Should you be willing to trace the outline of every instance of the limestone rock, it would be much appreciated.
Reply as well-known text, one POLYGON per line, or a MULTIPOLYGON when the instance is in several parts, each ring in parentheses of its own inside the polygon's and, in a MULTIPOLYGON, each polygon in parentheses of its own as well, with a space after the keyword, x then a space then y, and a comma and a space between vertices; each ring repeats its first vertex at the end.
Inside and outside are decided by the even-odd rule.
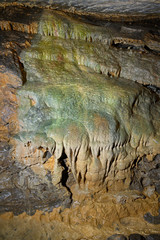
MULTIPOLYGON (((143 72, 145 72, 144 67, 148 67, 139 52, 129 51, 120 53, 120 51, 110 47, 111 43, 114 38, 113 29, 94 26, 86 23, 82 23, 63 14, 58 14, 51 11, 44 11, 39 21, 38 28, 38 33, 35 39, 33 39, 31 47, 21 53, 21 58, 26 72, 27 82, 20 91, 18 91, 20 106, 19 110, 20 132, 17 136, 17 146, 24 142, 31 143, 31 154, 37 149, 44 148, 56 157, 54 168, 58 169, 59 163, 61 158, 65 153, 69 161, 69 166, 77 183, 82 187, 93 188, 98 187, 104 183, 108 185, 108 189, 116 181, 128 187, 131 180, 131 175, 130 170, 136 158, 140 158, 146 154, 155 155, 159 153, 160 145, 159 119, 160 115, 159 108, 160 104, 158 95, 145 88, 134 79, 135 73, 127 76, 128 80, 120 76, 123 71, 123 54, 129 63, 130 59, 136 59, 138 68, 140 68, 139 56, 143 65, 143 72)), ((139 72, 139 83, 144 78, 139 72)), ((145 55, 148 61, 149 56, 145 55)), ((157 59, 154 67, 158 63, 157 59)), ((24 156, 21 157, 23 162, 24 156)))
POLYGON ((1 86, 0 93, 1 106, 0 127, 1 144, 0 149, 1 165, 0 174, 0 212, 13 211, 16 217, 12 213, 4 214, 0 219, 1 239, 22 239, 27 235, 28 239, 86 239, 105 238, 116 232, 138 233, 147 234, 159 232, 158 195, 153 191, 148 191, 146 195, 144 188, 158 191, 159 170, 160 125, 159 78, 160 68, 158 15, 142 14, 146 9, 152 14, 159 4, 154 1, 147 5, 143 1, 132 5, 128 3, 128 12, 141 6, 141 13, 131 16, 123 14, 124 7, 118 1, 110 8, 107 2, 100 1, 104 14, 93 12, 96 6, 87 1, 88 6, 84 7, 85 12, 78 12, 83 8, 76 2, 70 1, 70 6, 55 5, 48 2, 25 1, 19 5, 20 1, 13 2, 1 1, 0 6, 0 82, 1 86), (129 188, 131 182, 132 189, 138 186, 144 195, 124 190, 129 188), (109 14, 105 13, 106 9, 116 11, 121 9, 122 14, 109 14), (57 7, 63 8, 63 12, 52 10, 57 7), (44 6, 49 5, 50 9, 40 7, 40 2, 44 6), (122 21, 118 22, 107 21, 110 20, 122 21), (146 155, 148 162, 143 156, 146 155))
MULTIPOLYGON (((17 112, 18 105, 16 93, 17 89, 21 87, 25 83, 26 79, 24 69, 19 57, 21 50, 30 46, 30 41, 33 35, 32 31, 24 32, 23 31, 22 25, 15 24, 11 27, 9 22, 8 25, 6 25, 11 28, 4 29, 1 26, 5 27, 7 22, 0 23, 1 24, 0 39, 0 118, 0 194, 1 192, 0 201, 0 212, 8 211, 12 211, 16 214, 19 214, 25 211, 29 214, 35 213, 36 209, 46 209, 46 211, 51 211, 53 207, 64 206, 68 208, 71 202, 70 193, 64 188, 54 187, 52 183, 51 172, 52 169, 43 167, 43 162, 39 164, 36 158, 28 164, 25 153, 27 148, 28 151, 28 144, 25 148, 23 144, 16 147, 19 149, 19 157, 22 155, 26 164, 20 163, 17 158, 13 158, 13 153, 15 150, 15 144, 12 137, 19 131, 19 122, 17 112)), ((13 11, 8 12, 7 17, 14 19, 14 15, 13 11)), ((48 157, 48 153, 43 159, 44 160, 48 157)), ((41 153, 41 150, 37 151, 41 153)))

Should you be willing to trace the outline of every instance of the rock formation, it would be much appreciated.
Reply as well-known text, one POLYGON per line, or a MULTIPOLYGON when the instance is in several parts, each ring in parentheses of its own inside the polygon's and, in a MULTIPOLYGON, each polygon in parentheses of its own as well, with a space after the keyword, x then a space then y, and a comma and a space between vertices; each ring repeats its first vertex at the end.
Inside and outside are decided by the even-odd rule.
MULTIPOLYGON (((139 233, 143 235, 158 234, 159 216, 159 207, 158 203, 159 193, 160 129, 160 39, 158 10, 154 12, 154 7, 159 6, 155 0, 148 12, 145 4, 141 13, 136 10, 136 14, 125 14, 125 6, 121 5, 122 11, 116 15, 116 10, 119 6, 119 2, 110 8, 105 1, 100 1, 96 11, 94 2, 87 1, 81 5, 78 1, 68 3, 64 1, 47 2, 41 1, 40 6, 36 3, 21 1, 9 3, 4 0, 0 5, 1 9, 0 22, 0 82, 1 114, 0 118, 1 196, 0 213, 11 211, 16 215, 23 213, 19 218, 29 219, 23 212, 32 215, 37 210, 43 210, 46 215, 44 219, 52 224, 64 224, 68 235, 67 239, 94 239, 93 235, 97 233, 97 239, 103 239, 104 235, 125 234, 114 236, 108 239, 125 239, 124 235, 139 233), (79 230, 86 222, 85 234, 79 234, 79 230), (74 226, 77 236, 69 229, 68 225, 74 226), (124 225, 128 225, 130 230, 126 231, 124 225), (88 232, 87 227, 91 228, 92 234, 88 232), (112 211, 110 223, 108 218, 112 211), (138 221, 142 222, 141 228, 138 221)), ((17 226, 19 219, 5 213, 2 217, 2 239, 9 239, 10 236, 4 236, 10 227, 8 229, 3 224, 8 221, 17 226)), ((42 219, 43 214, 37 211, 33 218, 42 219)), ((54 238, 44 234, 42 239, 50 239, 54 238)), ((65 237, 61 234, 54 239, 61 239, 65 237)), ((39 235, 34 234, 34 238, 40 239, 39 235)), ((129 11, 134 12, 131 6, 129 11)))
POLYGON ((56 185, 60 182, 62 169, 61 162, 63 153, 68 159, 68 163, 76 182, 80 185, 85 185, 86 189, 90 185, 99 185, 105 182, 111 185, 114 180, 126 181, 128 186, 130 183, 130 170, 135 160, 140 158, 145 155, 150 155, 154 156, 159 153, 160 142, 159 121, 160 117, 159 112, 160 106, 159 97, 138 83, 148 84, 149 80, 153 79, 154 84, 158 85, 159 57, 157 54, 154 64, 149 66, 145 63, 149 58, 150 54, 143 52, 143 58, 141 52, 127 48, 124 55, 121 50, 112 46, 117 40, 114 26, 104 27, 99 27, 84 23, 79 22, 64 15, 49 11, 44 11, 39 22, 36 38, 32 40, 32 45, 26 50, 22 52, 21 57, 26 74, 27 83, 18 91, 20 106, 19 111, 20 127, 20 131, 17 137, 17 145, 15 159, 19 158, 20 152, 20 148, 23 152, 22 161, 26 161, 24 156, 32 154, 37 154, 36 150, 42 149, 42 157, 48 154, 48 158, 55 155, 55 160, 53 170, 53 181, 56 185), (133 71, 125 74, 127 68, 132 65, 133 71), (140 57, 138 75, 136 72, 138 67, 136 62, 140 57), (155 67, 157 75, 152 75, 155 67), (26 142, 25 150, 23 147, 26 142))

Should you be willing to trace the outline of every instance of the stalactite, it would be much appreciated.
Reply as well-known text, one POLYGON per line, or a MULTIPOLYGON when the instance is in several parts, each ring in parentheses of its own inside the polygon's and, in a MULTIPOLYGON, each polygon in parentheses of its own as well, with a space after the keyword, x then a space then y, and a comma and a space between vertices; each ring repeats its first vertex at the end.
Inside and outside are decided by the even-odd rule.
MULTIPOLYGON (((117 179, 123 180, 128 179, 129 171, 135 159, 140 158, 145 154, 155 154, 159 152, 160 136, 159 129, 155 129, 153 122, 158 120, 152 119, 148 110, 157 97, 139 84, 120 77, 122 69, 118 60, 116 53, 105 44, 113 42, 109 31, 102 32, 102 28, 99 29, 90 25, 71 22, 69 17, 54 15, 46 15, 44 14, 40 20, 38 30, 39 36, 33 41, 32 46, 21 54, 21 60, 25 67, 28 82, 19 92, 19 98, 34 99, 36 104, 32 105, 28 102, 29 106, 26 115, 26 109, 23 108, 23 99, 18 116, 26 123, 25 128, 36 131, 40 133, 45 133, 46 139, 52 139, 52 154, 55 158, 53 183, 58 184, 60 180, 59 174, 63 172, 60 162, 64 152, 69 161, 69 167, 73 174, 76 183, 80 186, 94 187, 106 183, 110 180, 117 179)), ((158 105, 158 101, 154 106, 157 112, 158 105)), ((41 146, 45 148, 42 141, 41 146)))

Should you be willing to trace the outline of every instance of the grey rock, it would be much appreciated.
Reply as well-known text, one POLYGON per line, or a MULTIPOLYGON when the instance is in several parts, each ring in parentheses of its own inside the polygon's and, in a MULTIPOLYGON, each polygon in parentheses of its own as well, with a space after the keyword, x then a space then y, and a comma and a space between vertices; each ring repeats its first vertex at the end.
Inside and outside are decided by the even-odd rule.
POLYGON ((132 234, 129 236, 129 240, 145 240, 145 237, 139 234, 132 234))
POLYGON ((147 235, 146 240, 160 240, 160 234, 152 234, 148 236, 147 235))
POLYGON ((145 189, 144 193, 146 196, 151 197, 155 192, 155 186, 149 186, 145 189))
POLYGON ((4 192, 0 192, 0 200, 4 200, 11 196, 11 192, 7 191, 2 191, 4 192))
POLYGON ((146 157, 145 157, 138 163, 138 167, 132 171, 134 171, 134 174, 133 179, 131 184, 130 189, 134 189, 136 190, 143 191, 143 188, 154 186, 155 186, 155 190, 159 193, 160 191, 159 187, 160 175, 159 164, 160 166, 160 156, 159 154, 152 160, 154 161, 148 161, 146 157))
MULTIPOLYGON (((157 224, 155 225, 160 224, 160 208, 159 210, 159 215, 157 216, 153 216, 149 213, 147 213, 144 215, 144 219, 148 222, 152 224, 157 224)), ((160 238, 158 239, 160 240, 160 238)))
POLYGON ((158 168, 156 169, 152 169, 149 173, 149 178, 159 181, 160 179, 160 169, 158 168))
POLYGON ((150 178, 146 177, 147 178, 143 178, 142 183, 143 187, 146 187, 152 184, 152 182, 150 178))
POLYGON ((155 186, 156 188, 155 189, 158 194, 160 194, 160 184, 156 184, 155 186))
POLYGON ((115 234, 106 239, 109 240, 127 240, 127 239, 124 235, 120 234, 115 234))

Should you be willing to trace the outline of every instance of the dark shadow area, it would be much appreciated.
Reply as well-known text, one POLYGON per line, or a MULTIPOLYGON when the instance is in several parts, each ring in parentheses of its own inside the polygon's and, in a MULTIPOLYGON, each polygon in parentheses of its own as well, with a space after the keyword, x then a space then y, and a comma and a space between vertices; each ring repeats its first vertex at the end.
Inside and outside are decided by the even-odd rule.
POLYGON ((160 240, 160 234, 151 234, 146 236, 146 235, 144 236, 140 234, 136 233, 134 233, 128 236, 129 237, 122 235, 124 234, 115 234, 107 238, 106 240, 160 240))
POLYGON ((66 188, 70 195, 70 205, 72 202, 72 193, 68 185, 67 184, 67 183, 69 179, 69 169, 66 163, 67 161, 67 156, 63 150, 63 152, 61 158, 59 159, 59 163, 60 163, 64 170, 62 171, 62 175, 61 182, 62 186, 66 188))
POLYGON ((129 49, 134 50, 138 50, 142 49, 142 47, 129 44, 121 43, 116 43, 113 41, 111 45, 111 47, 113 47, 119 49, 128 49, 131 50, 129 49))
POLYGON ((159 210, 159 215, 157 216, 153 216, 149 213, 146 213, 144 216, 145 221, 149 222, 149 223, 157 225, 158 224, 160 224, 160 208, 159 210))
POLYGON ((160 88, 154 85, 149 84, 145 85, 143 84, 144 87, 147 88, 152 91, 158 94, 160 98, 160 88))
POLYGON ((13 48, 12 51, 13 55, 14 63, 17 63, 18 66, 21 74, 22 85, 23 85, 27 82, 26 73, 24 69, 24 66, 22 62, 21 62, 19 57, 17 53, 13 48))
POLYGON ((157 50, 157 52, 155 49, 151 49, 146 45, 143 46, 143 43, 141 47, 139 44, 139 46, 135 44, 134 46, 134 43, 132 44, 123 43, 123 41, 119 43, 115 43, 114 40, 111 45, 111 47, 119 49, 128 50, 141 51, 143 53, 151 53, 155 55, 160 55, 160 51, 157 50))

